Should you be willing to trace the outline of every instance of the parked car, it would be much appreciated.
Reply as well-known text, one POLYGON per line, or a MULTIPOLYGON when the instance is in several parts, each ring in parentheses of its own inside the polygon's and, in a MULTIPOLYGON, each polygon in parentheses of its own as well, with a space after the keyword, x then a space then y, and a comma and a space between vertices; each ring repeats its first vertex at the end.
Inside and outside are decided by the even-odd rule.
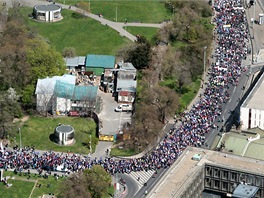
POLYGON ((115 111, 118 112, 123 112, 128 111, 126 112, 131 111, 132 111, 132 105, 128 104, 121 104, 115 108, 115 111))
POLYGON ((76 111, 70 111, 68 114, 68 116, 75 117, 79 117, 81 115, 76 111))

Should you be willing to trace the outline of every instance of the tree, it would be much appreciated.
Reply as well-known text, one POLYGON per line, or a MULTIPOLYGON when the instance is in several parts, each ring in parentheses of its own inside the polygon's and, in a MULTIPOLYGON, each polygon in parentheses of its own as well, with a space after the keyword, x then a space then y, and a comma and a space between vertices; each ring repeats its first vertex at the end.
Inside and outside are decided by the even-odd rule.
MULTIPOLYGON (((65 73, 66 66, 64 61, 62 55, 53 48, 44 40, 40 37, 39 37, 28 40, 26 48, 26 60, 27 64, 29 64, 31 68, 31 74, 30 78, 31 82, 30 84, 35 86, 38 79, 44 78, 57 75, 59 76, 65 73)), ((29 104, 33 102, 33 101, 29 99, 33 97, 29 97, 34 95, 34 90, 33 88, 32 90, 30 86, 27 86, 27 88, 24 93, 25 95, 22 96, 22 101, 24 102, 28 102, 25 104, 29 104)))
POLYGON ((66 69, 64 60, 60 53, 59 53, 47 43, 40 37, 32 39, 30 39, 27 43, 27 63, 31 64, 32 72, 32 78, 31 76, 32 81, 36 83, 38 78, 44 78, 49 76, 60 75, 64 74, 66 69))
POLYGON ((129 62, 133 64, 137 69, 143 69, 148 67, 149 65, 150 58, 151 52, 151 46, 149 42, 143 36, 141 37, 138 36, 138 40, 135 44, 135 47, 128 51, 128 56, 126 60, 125 58, 125 62, 129 62))
POLYGON ((76 51, 74 47, 65 47, 62 52, 62 56, 66 58, 72 58, 76 56, 76 51))
POLYGON ((11 86, 17 90, 21 89, 25 86, 30 82, 30 78, 31 70, 29 64, 26 63, 26 54, 25 43, 27 42, 28 38, 26 27, 20 21, 16 20, 12 20, 7 23, 3 32, 3 36, 1 37, 0 46, 0 60, 1 58, 0 67, 1 74, 0 77, 1 84, 0 89, 7 90, 11 86))
POLYGON ((111 176, 104 170, 102 166, 98 165, 96 165, 91 168, 93 169, 87 169, 84 171, 85 181, 87 182, 88 188, 93 198, 101 198, 105 193, 106 195, 107 191, 111 184, 111 176))
POLYGON ((163 87, 158 85, 153 88, 152 101, 153 105, 157 107, 157 113, 159 116, 159 120, 165 124, 166 118, 169 114, 170 116, 174 114, 178 108, 179 102, 179 100, 177 94, 173 91, 167 87, 163 87))
POLYGON ((4 91, 0 92, 0 130, 1 138, 6 138, 8 134, 10 131, 10 126, 12 126, 12 122, 15 117, 20 117, 22 113, 18 102, 17 101, 19 97, 16 92, 13 88, 9 88, 8 91, 4 91))
POLYGON ((103 195, 107 194, 108 189, 111 184, 111 176, 104 170, 102 166, 98 165, 94 165, 91 169, 87 169, 83 172, 74 174, 68 179, 64 181, 62 187, 59 191, 59 193, 58 198, 70 198, 75 197, 80 198, 84 197, 88 198, 92 197, 95 198, 99 198, 103 197, 103 195))
POLYGON ((58 198, 73 198, 71 197, 81 198, 85 197, 86 198, 90 198, 92 197, 90 192, 88 191, 87 184, 85 178, 82 173, 78 173, 74 174, 63 182, 63 184, 59 190, 58 198))

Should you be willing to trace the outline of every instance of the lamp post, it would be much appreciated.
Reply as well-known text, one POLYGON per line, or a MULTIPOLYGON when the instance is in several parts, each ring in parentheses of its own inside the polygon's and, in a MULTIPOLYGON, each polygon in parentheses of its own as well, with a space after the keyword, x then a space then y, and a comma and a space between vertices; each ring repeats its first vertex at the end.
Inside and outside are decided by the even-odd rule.
POLYGON ((253 18, 252 31, 252 39, 254 39, 254 31, 255 17, 256 4, 256 0, 254 0, 254 4, 253 13, 253 18))
POLYGON ((92 143, 91 134, 90 136, 90 143, 89 141, 90 147, 90 152, 92 155, 92 143))
POLYGON ((21 129, 19 127, 18 130, 20 138, 20 151, 22 148, 22 144, 21 133, 21 129))
POLYGON ((207 46, 206 46, 202 49, 204 49, 204 61, 203 68, 204 66, 203 71, 203 79, 205 83, 205 78, 206 64, 206 54, 207 46))
POLYGON ((117 6, 116 8, 116 23, 117 21, 117 6))

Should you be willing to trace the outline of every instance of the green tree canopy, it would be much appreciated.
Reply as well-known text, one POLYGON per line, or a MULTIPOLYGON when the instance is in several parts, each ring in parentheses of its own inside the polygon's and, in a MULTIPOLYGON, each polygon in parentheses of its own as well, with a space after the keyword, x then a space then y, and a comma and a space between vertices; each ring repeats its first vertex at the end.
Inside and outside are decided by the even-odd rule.
POLYGON ((131 62, 137 69, 143 69, 149 66, 150 57, 151 53, 151 46, 149 42, 146 38, 142 36, 138 36, 138 39, 136 43, 134 44, 135 46, 130 49, 127 53, 128 53, 127 58, 125 61, 127 62, 131 62))
POLYGON ((86 169, 84 172, 72 175, 71 177, 64 182, 61 189, 60 190, 58 198, 62 198, 83 197, 89 198, 91 197, 95 198, 99 198, 103 197, 103 195, 107 194, 108 188, 110 187, 111 183, 111 176, 104 170, 102 166, 98 165, 94 165, 91 169, 86 169))
POLYGON ((31 65, 32 71, 32 82, 36 82, 38 78, 44 78, 49 76, 60 75, 64 74, 66 69, 64 61, 62 55, 58 52, 46 42, 42 39, 39 37, 32 39, 28 40, 27 45, 27 63, 31 65))
POLYGON ((2 138, 6 138, 10 131, 11 131, 12 123, 14 117, 20 117, 22 113, 21 110, 19 103, 17 101, 19 97, 13 88, 10 88, 6 91, 1 91, 0 94, 0 137, 2 138))
POLYGON ((88 187, 89 190, 93 198, 100 198, 105 194, 107 193, 107 189, 110 187, 111 183, 111 176, 104 170, 102 166, 98 165, 96 165, 91 168, 93 169, 87 169, 84 171, 84 175, 86 179, 88 187))

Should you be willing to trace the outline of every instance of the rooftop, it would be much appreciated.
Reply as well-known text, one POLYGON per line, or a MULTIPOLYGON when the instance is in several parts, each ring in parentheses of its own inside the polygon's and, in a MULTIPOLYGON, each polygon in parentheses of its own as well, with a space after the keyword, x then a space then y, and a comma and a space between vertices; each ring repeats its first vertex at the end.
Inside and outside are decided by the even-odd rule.
POLYGON ((255 109, 264 110, 263 94, 264 92, 264 76, 262 73, 262 75, 256 84, 256 85, 252 90, 244 102, 243 101, 242 107, 245 107, 251 109, 255 109))
POLYGON ((55 11, 61 8, 61 6, 54 4, 47 4, 45 5, 36 5, 35 8, 36 10, 43 11, 55 11))
POLYGON ((88 67, 95 67, 104 68, 113 69, 115 66, 115 56, 107 55, 98 55, 88 54, 86 57, 86 61, 85 66, 88 67))
POLYGON ((231 154, 228 154, 210 150, 194 147, 188 147, 182 154, 178 160, 170 167, 170 169, 163 177, 149 194, 148 197, 154 198, 169 197, 176 197, 184 191, 185 187, 188 183, 192 183, 192 180, 202 167, 203 168, 205 164, 210 164, 237 170, 245 171, 259 174, 264 172, 264 161, 243 157, 231 154), (201 154, 201 160, 199 161, 192 160, 192 157, 197 154, 201 154))
POLYGON ((75 84, 76 80, 76 76, 72 75, 68 75, 66 74, 62 76, 59 76, 49 77, 42 79, 38 79, 35 94, 53 94, 56 82, 59 81, 64 82, 70 84, 75 84))
POLYGON ((59 132, 64 133, 68 133, 73 132, 73 127, 69 125, 61 125, 57 127, 56 126, 56 130, 59 132))
POLYGON ((240 198, 250 198, 254 197, 257 192, 259 188, 259 187, 247 185, 241 184, 240 183, 233 193, 233 197, 240 198))
POLYGON ((133 65, 132 63, 121 63, 120 66, 121 69, 130 70, 136 70, 136 69, 133 65))
POLYGON ((76 67, 80 65, 85 65, 85 58, 87 57, 83 56, 77 56, 79 57, 68 58, 64 58, 66 65, 67 66, 76 67))
POLYGON ((75 86, 74 93, 72 97, 72 100, 76 100, 79 101, 84 100, 88 101, 95 100, 97 95, 98 86, 75 86))
POLYGON ((223 135, 218 146, 219 148, 220 144, 220 143, 224 143, 225 146, 222 152, 229 153, 246 157, 262 160, 264 160, 264 156, 262 152, 264 147, 264 131, 257 127, 247 131, 237 132, 229 132, 223 135), (251 141, 247 140, 251 138, 251 141), (257 138, 253 140, 252 139, 252 138, 257 138))
POLYGON ((135 92, 136 90, 137 85, 137 81, 136 80, 124 79, 118 79, 117 82, 117 88, 116 86, 117 91, 130 91, 135 92))

